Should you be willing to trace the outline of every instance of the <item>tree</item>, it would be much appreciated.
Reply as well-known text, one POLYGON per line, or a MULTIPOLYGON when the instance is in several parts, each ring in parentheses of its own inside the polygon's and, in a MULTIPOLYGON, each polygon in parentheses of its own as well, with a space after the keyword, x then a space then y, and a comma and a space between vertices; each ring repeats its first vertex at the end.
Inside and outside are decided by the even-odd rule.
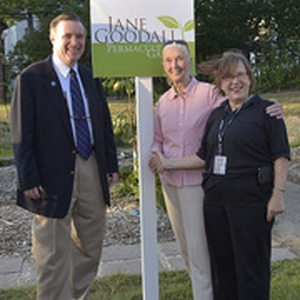
POLYGON ((298 0, 246 0, 242 1, 222 0, 217 1, 211 0, 195 0, 196 34, 198 61, 209 58, 212 55, 219 54, 230 48, 238 48, 247 53, 251 51, 256 51, 259 45, 261 33, 271 35, 275 32, 281 38, 295 38, 299 39, 300 31, 299 15, 300 13, 300 5, 298 0))
POLYGON ((15 22, 23 20, 27 20, 30 27, 32 16, 34 15, 37 19, 39 24, 38 28, 31 28, 24 37, 23 39, 18 42, 14 49, 14 51, 9 54, 7 61, 7 67, 8 73, 6 77, 8 81, 13 80, 17 73, 25 67, 35 61, 45 58, 51 51, 51 45, 49 41, 49 24, 52 19, 59 14, 66 11, 72 11, 81 16, 87 27, 88 38, 86 50, 80 61, 87 65, 90 65, 91 57, 91 51, 89 39, 89 0, 63 0, 58 2, 54 2, 51 0, 41 1, 43 0, 10 0, 9 2, 6 0, 3 7, 3 15, 7 23, 12 24, 15 22))
MULTIPOLYGON (((196 46, 196 61, 198 62, 219 54, 231 48, 238 48, 246 54, 252 52, 260 56, 273 55, 275 45, 283 54, 287 51, 299 58, 299 45, 300 25, 299 21, 300 7, 299 0, 245 0, 241 1, 227 0, 195 0, 196 46), (284 46, 284 51, 280 49, 284 46)), ((50 0, 2 0, 0 17, 4 18, 8 22, 12 23, 18 20, 30 20, 33 14, 38 18, 40 27, 28 33, 24 40, 19 42, 14 52, 10 58, 10 62, 18 71, 33 61, 43 58, 50 50, 50 44, 48 38, 48 25, 50 20, 59 13, 65 11, 73 11, 82 17, 88 29, 86 50, 81 60, 84 64, 90 65, 91 61, 89 6, 89 0, 61 0, 57 2, 50 0)))
POLYGON ((300 36, 300 24, 299 20, 300 10, 300 2, 293 0, 271 0, 270 3, 270 8, 273 18, 273 22, 272 26, 280 38, 281 39, 291 38, 299 40, 300 36))
POLYGON ((224 0, 195 0, 196 38, 196 58, 197 62, 211 58, 213 56, 219 55, 230 48, 237 48, 243 51, 245 55, 254 54, 255 60, 255 70, 259 81, 257 87, 261 90, 273 90, 295 88, 299 87, 299 80, 297 80, 300 69, 300 25, 299 20, 300 8, 300 4, 298 0, 246 0, 242 1, 224 0))
POLYGON ((247 53, 255 47, 255 38, 258 34, 260 24, 266 10, 266 4, 262 1, 239 1, 225 0, 221 1, 205 0, 196 0, 195 4, 196 14, 196 29, 197 51, 199 61, 206 59, 213 55, 219 54, 230 48, 237 48, 242 50, 247 53))
POLYGON ((57 4, 52 2, 51 4, 51 0, 42 1, 37 0, 4 0, 2 4, 1 3, 2 8, 1 17, 3 17, 7 24, 11 25, 18 21, 26 20, 28 27, 28 32, 31 33, 34 31, 34 17, 38 17, 39 21, 43 19, 49 13, 55 11, 57 4))

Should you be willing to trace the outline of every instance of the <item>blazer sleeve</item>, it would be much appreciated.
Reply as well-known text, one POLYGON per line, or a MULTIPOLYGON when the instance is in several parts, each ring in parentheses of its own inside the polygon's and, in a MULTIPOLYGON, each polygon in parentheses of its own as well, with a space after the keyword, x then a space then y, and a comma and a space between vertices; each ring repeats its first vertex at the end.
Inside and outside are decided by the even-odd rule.
POLYGON ((22 73, 16 78, 14 91, 11 103, 10 120, 10 125, 12 140, 12 144, 18 173, 19 187, 21 191, 30 189, 41 184, 35 153, 35 144, 34 140, 35 134, 34 130, 35 126, 34 124, 35 120, 35 108, 34 101, 35 98, 32 87, 32 80, 26 73, 22 73))

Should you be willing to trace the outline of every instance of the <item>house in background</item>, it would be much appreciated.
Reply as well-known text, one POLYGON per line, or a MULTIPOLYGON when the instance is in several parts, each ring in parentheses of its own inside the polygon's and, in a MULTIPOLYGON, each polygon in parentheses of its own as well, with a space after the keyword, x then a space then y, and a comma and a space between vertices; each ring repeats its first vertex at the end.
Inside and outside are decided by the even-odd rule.
POLYGON ((0 54, 0 102, 4 102, 5 98, 5 89, 6 87, 4 75, 5 76, 3 62, 4 64, 5 57, 7 57, 9 53, 10 52, 14 50, 14 48, 18 41, 22 39, 26 33, 27 23, 26 21, 21 21, 12 26, 7 28, 2 31, 1 36, 1 42, 3 49, 3 53, 0 54))
MULTIPOLYGON (((0 47, 2 44, 3 52, 4 53, 0 53, 0 102, 4 100, 5 96, 5 91, 6 85, 5 74, 3 65, 6 58, 7 60, 9 53, 13 51, 18 41, 23 39, 24 35, 28 32, 28 23, 27 19, 22 21, 16 22, 15 24, 5 29, 1 32, 0 33, 1 40, 0 43, 0 47)), ((33 25, 36 29, 38 25, 37 20, 34 16, 33 19, 33 25)))
POLYGON ((27 21, 23 20, 25 21, 22 21, 18 22, 10 27, 9 27, 3 31, 1 36, 3 41, 4 49, 4 55, 7 56, 9 52, 13 51, 15 46, 19 40, 21 40, 27 32, 27 21))

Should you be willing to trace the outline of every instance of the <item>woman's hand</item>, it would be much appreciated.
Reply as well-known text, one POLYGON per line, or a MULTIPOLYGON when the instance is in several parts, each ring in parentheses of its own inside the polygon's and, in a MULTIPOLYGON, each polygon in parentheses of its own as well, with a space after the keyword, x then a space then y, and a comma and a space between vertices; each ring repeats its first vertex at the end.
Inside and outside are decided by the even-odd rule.
POLYGON ((269 222, 277 215, 283 213, 285 209, 284 198, 284 192, 278 189, 274 189, 273 192, 272 196, 268 203, 267 208, 267 221, 269 222))
POLYGON ((266 110, 267 114, 272 117, 276 117, 278 119, 283 119, 284 115, 283 108, 282 104, 277 101, 276 99, 270 98, 268 101, 272 103, 274 103, 273 104, 267 107, 266 110))
POLYGON ((164 164, 163 164, 165 159, 162 153, 158 151, 152 151, 149 160, 148 165, 150 169, 154 172, 162 173, 163 172, 165 168, 164 169, 164 164))
POLYGON ((267 206, 267 220, 270 221, 274 218, 273 217, 283 212, 284 212, 285 208, 284 201, 284 191, 288 170, 289 161, 288 158, 284 157, 278 157, 274 162, 274 183, 273 192, 271 197, 267 206))

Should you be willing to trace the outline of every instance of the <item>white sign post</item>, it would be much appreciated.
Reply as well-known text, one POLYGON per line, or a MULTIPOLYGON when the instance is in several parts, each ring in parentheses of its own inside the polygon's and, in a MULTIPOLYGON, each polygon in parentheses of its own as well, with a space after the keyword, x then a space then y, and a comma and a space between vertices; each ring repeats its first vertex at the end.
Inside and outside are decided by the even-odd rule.
POLYGON ((129 4, 121 0, 90 0, 91 28, 92 54, 94 77, 136 77, 135 84, 136 92, 137 110, 138 143, 139 165, 141 242, 143 289, 143 299, 150 300, 158 300, 158 269, 157 246, 155 183, 155 177, 148 167, 148 161, 153 134, 153 103, 152 76, 163 76, 161 51, 163 43, 169 40, 183 39, 188 43, 192 57, 194 57, 194 9, 193 0, 150 0, 131 0, 129 4))
POLYGON ((155 181, 154 176, 148 167, 149 152, 153 136, 153 119, 152 114, 153 108, 152 85, 152 78, 148 77, 146 78, 136 77, 135 86, 136 86, 137 106, 138 139, 139 167, 140 200, 140 206, 141 216, 140 223, 142 242, 141 248, 142 266, 143 298, 151 300, 159 300, 158 285, 158 269, 157 246, 156 213, 155 188, 155 181))

